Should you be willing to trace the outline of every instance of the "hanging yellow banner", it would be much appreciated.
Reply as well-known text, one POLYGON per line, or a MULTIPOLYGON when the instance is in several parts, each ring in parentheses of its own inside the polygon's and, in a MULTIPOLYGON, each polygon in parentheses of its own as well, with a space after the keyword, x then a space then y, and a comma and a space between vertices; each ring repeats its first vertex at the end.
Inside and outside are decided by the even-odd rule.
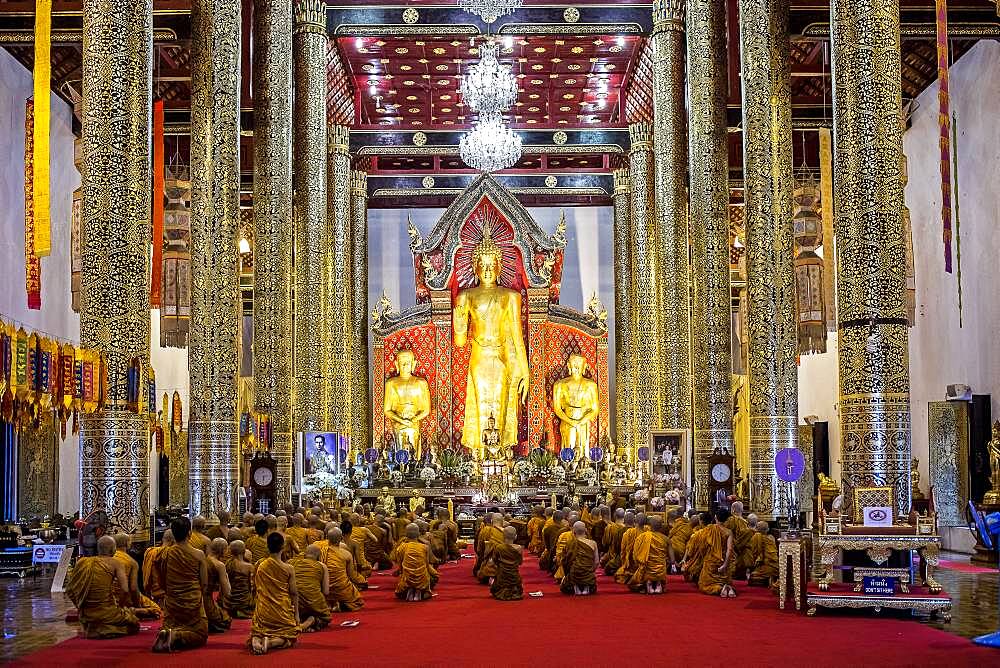
POLYGON ((823 230, 823 284, 824 300, 826 305, 827 329, 832 332, 837 329, 835 244, 834 213, 832 145, 832 134, 830 128, 820 128, 819 133, 821 211, 823 230))
POLYGON ((51 249, 50 220, 50 172, 49 158, 51 62, 51 16, 52 0, 36 0, 35 14, 34 69, 34 109, 35 119, 34 126, 33 169, 34 231, 33 248, 35 257, 49 256, 51 249))

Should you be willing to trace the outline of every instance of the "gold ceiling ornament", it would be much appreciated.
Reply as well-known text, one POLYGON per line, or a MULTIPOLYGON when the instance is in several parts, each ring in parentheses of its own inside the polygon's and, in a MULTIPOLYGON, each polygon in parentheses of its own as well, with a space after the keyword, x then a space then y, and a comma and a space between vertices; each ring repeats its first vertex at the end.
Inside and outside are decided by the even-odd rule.
POLYGON ((564 21, 568 23, 575 23, 579 21, 580 17, 580 11, 575 7, 569 7, 564 10, 563 17, 564 21))
POLYGON ((554 175, 550 175, 545 178, 545 183, 546 187, 551 188, 555 188, 558 182, 556 177, 554 175))
POLYGON ((425 133, 421 132, 416 132, 412 137, 412 141, 415 146, 422 146, 426 145, 427 141, 427 137, 425 133))
POLYGON ((435 180, 433 176, 425 176, 422 180, 422 185, 425 189, 429 189, 434 188, 435 180))
POLYGON ((402 13, 402 19, 405 24, 415 24, 419 19, 419 12, 416 8, 412 7, 407 7, 402 13))

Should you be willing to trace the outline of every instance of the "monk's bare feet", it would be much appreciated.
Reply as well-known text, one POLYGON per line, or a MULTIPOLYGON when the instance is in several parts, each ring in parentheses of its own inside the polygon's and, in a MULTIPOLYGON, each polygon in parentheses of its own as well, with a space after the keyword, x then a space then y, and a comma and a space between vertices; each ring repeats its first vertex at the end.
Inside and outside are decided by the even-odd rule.
POLYGON ((319 630, 315 626, 315 619, 313 616, 309 616, 298 625, 299 632, 309 632, 319 630))
POLYGON ((267 650, 265 645, 266 639, 261 639, 263 638, 254 635, 251 639, 251 650, 253 654, 257 655, 261 655, 265 654, 267 650))
POLYGON ((169 632, 165 629, 161 629, 157 635, 152 648, 152 652, 157 653, 166 653, 170 651, 169 644, 169 632))

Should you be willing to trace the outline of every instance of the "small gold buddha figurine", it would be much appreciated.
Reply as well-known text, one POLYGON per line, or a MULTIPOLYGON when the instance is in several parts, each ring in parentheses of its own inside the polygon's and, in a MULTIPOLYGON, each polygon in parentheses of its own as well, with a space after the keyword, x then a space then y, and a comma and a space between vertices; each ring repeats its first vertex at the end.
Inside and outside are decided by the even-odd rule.
POLYGON ((386 380, 383 407, 384 416, 391 422, 398 448, 407 443, 413 446, 415 458, 420 459, 421 453, 420 425, 430 412, 431 402, 428 382, 423 378, 413 375, 416 364, 415 355, 411 350, 399 350, 396 356, 396 367, 399 375, 386 380))
POLYGON ((924 496, 919 487, 920 480, 919 465, 919 458, 912 458, 911 467, 911 496, 912 500, 923 500, 924 496))
POLYGON ((828 507, 832 502, 840 493, 840 488, 837 482, 827 476, 822 472, 818 473, 819 485, 819 494, 824 507, 828 507))
POLYGON ((500 452, 501 442, 501 433, 496 427, 496 420, 492 413, 487 421, 487 428, 483 430, 482 437, 482 442, 483 448, 482 452, 485 459, 494 460, 501 458, 500 452))
POLYGON ((426 501, 425 497, 421 496, 415 488, 411 492, 411 497, 409 500, 409 506, 410 512, 415 512, 419 508, 426 508, 426 501))
POLYGON ((381 494, 378 500, 379 507, 385 512, 395 517, 396 509, 395 499, 393 495, 389 493, 389 488, 384 486, 381 489, 381 494))
POLYGON ((1000 420, 993 423, 992 432, 992 437, 987 445, 989 454, 990 476, 990 481, 992 489, 985 494, 983 500, 983 505, 1000 505, 1000 420))
POLYGON ((569 375, 557 381, 553 386, 552 407, 560 422, 561 447, 574 449, 576 460, 586 459, 590 446, 590 424, 600 411, 598 396, 598 385, 594 380, 584 377, 587 367, 587 362, 582 356, 574 354, 569 356, 567 367, 569 375))

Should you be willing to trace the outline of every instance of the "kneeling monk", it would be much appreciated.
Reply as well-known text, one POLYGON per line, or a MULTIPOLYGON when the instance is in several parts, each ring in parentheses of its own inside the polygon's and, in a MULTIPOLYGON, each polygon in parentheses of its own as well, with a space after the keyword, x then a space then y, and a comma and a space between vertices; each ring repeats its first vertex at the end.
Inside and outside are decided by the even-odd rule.
POLYGON ((417 524, 411 523, 406 527, 404 540, 397 545, 394 552, 394 560, 400 573, 395 592, 397 597, 409 601, 419 601, 431 598, 433 587, 436 583, 437 575, 431 566, 431 551, 427 545, 419 541, 419 528, 417 524))
POLYGON ((202 594, 208 579, 205 552, 190 545, 191 524, 187 518, 181 517, 171 521, 171 531, 176 544, 162 550, 155 558, 154 568, 158 568, 165 593, 163 605, 163 623, 152 648, 153 652, 163 652, 200 647, 206 643, 208 635, 208 624, 202 594))
POLYGON ((229 595, 222 598, 222 607, 230 617, 238 619, 251 619, 254 610, 253 591, 254 566, 245 560, 245 543, 241 540, 234 540, 229 546, 229 557, 225 563, 230 589, 229 595))
POLYGON ((511 526, 507 526, 503 530, 504 543, 493 549, 489 557, 496 565, 496 574, 490 590, 492 595, 495 599, 504 601, 521 600, 523 596, 523 588, 519 568, 523 560, 522 546, 515 544, 517 529, 511 526))
POLYGON ((707 594, 713 595, 717 594, 724 598, 736 597, 736 593, 730 583, 735 565, 734 544, 733 534, 724 525, 730 514, 724 507, 715 512, 715 523, 702 529, 704 554, 698 581, 699 590, 707 594))
POLYGON ((314 545, 310 545, 306 547, 304 555, 294 560, 294 567, 298 592, 299 619, 313 617, 315 621, 311 630, 318 630, 326 627, 331 620, 331 612, 326 598, 329 594, 330 588, 330 582, 328 568, 324 563, 320 561, 321 547, 314 545))
POLYGON ((628 582, 628 587, 634 591, 651 594, 657 594, 662 593, 667 579, 667 561, 669 549, 669 539, 662 531, 662 520, 658 517, 654 516, 649 519, 650 531, 643 532, 637 537, 633 546, 633 562, 636 570, 628 582))
POLYGON ((251 634, 247 644, 254 654, 261 655, 271 650, 290 647, 295 643, 300 632, 310 627, 314 620, 310 616, 301 626, 298 622, 298 597, 294 568, 280 560, 285 540, 281 533, 275 532, 267 536, 269 557, 257 564, 255 577, 256 593, 256 603, 251 628, 251 634))
POLYGON ((565 573, 560 585, 560 589, 564 594, 579 595, 586 595, 596 593, 596 580, 594 570, 599 560, 598 550, 595 542, 586 537, 586 525, 581 521, 577 521, 572 527, 573 537, 566 545, 562 557, 562 566, 565 573))
POLYGON ((66 593, 78 610, 84 637, 90 639, 102 639, 113 638, 139 633, 139 620, 130 609, 122 607, 115 595, 115 585, 122 591, 128 591, 128 576, 122 563, 114 558, 116 547, 115 539, 110 536, 102 536, 97 543, 97 556, 80 558, 74 567, 66 587, 66 593))

